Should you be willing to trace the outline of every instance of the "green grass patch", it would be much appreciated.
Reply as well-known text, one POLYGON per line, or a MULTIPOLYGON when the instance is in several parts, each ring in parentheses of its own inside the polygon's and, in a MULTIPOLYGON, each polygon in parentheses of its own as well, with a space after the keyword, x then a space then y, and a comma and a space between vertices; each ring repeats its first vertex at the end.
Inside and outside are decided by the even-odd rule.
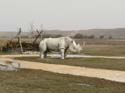
POLYGON ((83 49, 82 53, 84 54, 93 55, 106 56, 125 56, 125 45, 87 45, 89 46, 85 46, 83 49))
POLYGON ((48 72, 43 71, 39 70, 19 70, 21 71, 14 72, 10 72, 0 71, 0 92, 3 93, 125 93, 125 83, 119 83, 106 80, 102 79, 91 78, 87 77, 74 76, 70 75, 65 75, 48 72))
POLYGON ((68 58, 63 60, 56 58, 51 58, 41 59, 38 57, 18 57, 14 59, 23 60, 30 61, 39 62, 53 64, 60 64, 65 65, 78 66, 85 67, 98 68, 105 69, 120 70, 124 70, 125 72, 125 59, 113 59, 99 58, 73 58, 75 59, 68 58))
POLYGON ((0 55, 12 55, 21 54, 19 52, 0 52, 0 55))

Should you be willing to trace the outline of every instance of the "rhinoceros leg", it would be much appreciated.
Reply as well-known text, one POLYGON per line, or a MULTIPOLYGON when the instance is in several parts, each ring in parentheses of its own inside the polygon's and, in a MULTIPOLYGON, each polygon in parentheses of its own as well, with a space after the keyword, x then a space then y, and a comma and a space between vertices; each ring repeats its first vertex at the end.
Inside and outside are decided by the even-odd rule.
POLYGON ((41 41, 40 44, 39 48, 40 46, 40 58, 42 59, 46 57, 47 53, 47 51, 46 53, 47 49, 46 42, 45 41, 41 41))
POLYGON ((43 59, 44 58, 44 54, 41 50, 40 52, 40 58, 43 59))
POLYGON ((40 51, 40 58, 42 59, 47 57, 47 52, 40 51))
POLYGON ((65 59, 65 50, 63 49, 59 50, 61 51, 61 59, 65 59))
POLYGON ((67 55, 68 46, 65 50, 64 55, 65 59, 67 55))
POLYGON ((44 58, 48 57, 47 56, 47 51, 45 51, 44 54, 44 58))

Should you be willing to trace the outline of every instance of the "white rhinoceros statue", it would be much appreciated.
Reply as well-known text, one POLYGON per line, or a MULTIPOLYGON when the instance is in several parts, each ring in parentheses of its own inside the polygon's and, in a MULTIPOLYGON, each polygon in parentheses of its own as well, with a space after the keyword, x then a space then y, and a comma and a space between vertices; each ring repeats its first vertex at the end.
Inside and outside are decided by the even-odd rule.
POLYGON ((80 45, 81 44, 76 44, 76 43, 72 38, 68 37, 60 37, 58 38, 46 38, 42 40, 41 41, 39 45, 40 51, 40 57, 43 58, 41 59, 46 58, 48 52, 55 51, 60 52, 61 56, 61 59, 64 59, 66 56, 67 49, 68 50, 72 52, 79 53, 82 49, 80 45))

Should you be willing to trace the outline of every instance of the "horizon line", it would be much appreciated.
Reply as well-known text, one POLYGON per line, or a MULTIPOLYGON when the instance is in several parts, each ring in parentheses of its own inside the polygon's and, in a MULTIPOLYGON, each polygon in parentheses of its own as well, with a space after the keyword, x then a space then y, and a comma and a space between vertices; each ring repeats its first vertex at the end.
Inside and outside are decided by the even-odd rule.
MULTIPOLYGON (((104 29, 104 30, 108 29, 106 30, 111 29, 125 29, 125 27, 121 27, 115 28, 116 27, 112 28, 94 28, 84 29, 73 30, 72 28, 72 30, 68 29, 70 30, 66 29, 68 30, 64 29, 42 29, 45 31, 54 31, 52 30, 59 31, 75 31, 88 30, 101 30, 99 29, 103 30, 104 29)), ((14 31, 10 30, 2 30, 4 31, 0 30, 0 32, 17 32, 19 30, 12 30, 14 31)), ((29 31, 25 31, 22 29, 23 32, 30 32, 30 29, 29 31)))

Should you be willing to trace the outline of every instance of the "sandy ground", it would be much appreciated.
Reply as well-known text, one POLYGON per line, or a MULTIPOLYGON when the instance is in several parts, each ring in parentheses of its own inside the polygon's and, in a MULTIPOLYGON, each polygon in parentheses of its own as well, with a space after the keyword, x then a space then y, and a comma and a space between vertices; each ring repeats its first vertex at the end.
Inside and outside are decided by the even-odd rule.
MULTIPOLYGON (((4 56, 6 55, 1 55, 0 58, 0 64, 4 64, 4 62, 8 60, 9 61, 20 63, 20 67, 22 68, 29 69, 37 69, 41 70, 48 71, 56 73, 67 74, 78 76, 83 76, 92 77, 101 78, 113 81, 120 82, 124 82, 125 84, 125 71, 110 70, 102 69, 89 68, 83 67, 62 65, 53 64, 41 63, 36 62, 22 61, 11 59, 14 57, 30 56, 39 56, 37 55, 8 55, 4 56)), ((125 57, 107 57, 109 58, 120 59, 124 59, 125 57)), ((51 55, 49 56, 56 57, 60 57, 56 55, 51 55)), ((69 55, 71 56, 67 56, 70 57, 74 57, 73 55, 69 55)), ((106 56, 101 56, 101 59, 102 58, 106 56)), ((100 58, 100 56, 99 55, 98 57, 100 58)), ((86 56, 84 55, 83 55, 84 57, 86 56)), ((93 56, 96 57, 97 57, 97 56, 93 56)), ((78 58, 78 55, 77 56, 78 58)))

